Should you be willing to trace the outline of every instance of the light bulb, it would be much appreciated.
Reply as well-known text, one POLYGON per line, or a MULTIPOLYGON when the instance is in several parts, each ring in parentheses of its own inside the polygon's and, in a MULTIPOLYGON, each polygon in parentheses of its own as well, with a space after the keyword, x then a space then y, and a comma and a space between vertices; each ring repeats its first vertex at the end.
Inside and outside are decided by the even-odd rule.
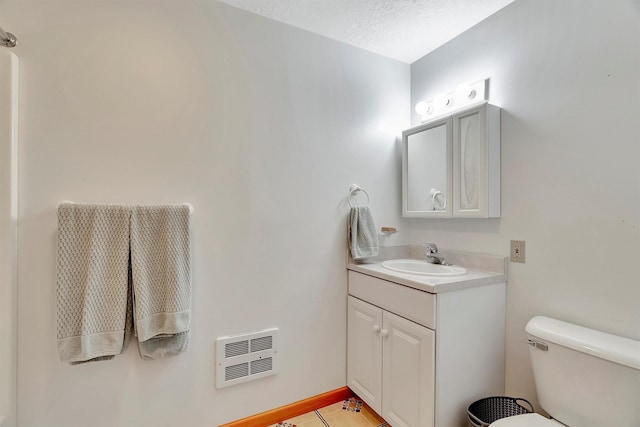
POLYGON ((452 100, 445 94, 441 93, 435 96, 434 102, 438 105, 445 106, 449 106, 452 104, 452 100))
POLYGON ((418 115, 422 115, 426 114, 427 108, 428 107, 426 102, 424 101, 419 101, 415 106, 415 111, 418 115))
POLYGON ((476 93, 475 89, 471 88, 472 87, 468 84, 465 83, 461 84, 457 87, 456 92, 457 93, 459 97, 472 99, 475 97, 476 93))
POLYGON ((416 104, 415 109, 416 113, 422 116, 429 114, 432 112, 432 105, 424 101, 421 101, 416 104))

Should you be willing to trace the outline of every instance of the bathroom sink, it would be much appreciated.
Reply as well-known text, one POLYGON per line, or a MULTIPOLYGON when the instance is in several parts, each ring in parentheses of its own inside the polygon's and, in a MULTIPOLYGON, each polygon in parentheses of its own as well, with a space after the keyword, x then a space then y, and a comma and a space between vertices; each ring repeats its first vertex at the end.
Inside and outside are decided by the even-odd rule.
POLYGON ((396 259, 382 262, 382 267, 397 272, 422 275, 441 276, 454 276, 466 274, 467 270, 465 268, 458 266, 449 266, 429 263, 421 260, 407 259, 396 259))

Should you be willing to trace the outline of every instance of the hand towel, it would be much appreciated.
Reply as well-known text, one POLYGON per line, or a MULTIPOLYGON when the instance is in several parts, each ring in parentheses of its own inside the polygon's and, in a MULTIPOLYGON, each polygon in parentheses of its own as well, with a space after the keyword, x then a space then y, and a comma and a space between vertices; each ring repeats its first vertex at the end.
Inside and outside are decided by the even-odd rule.
POLYGON ((58 207, 57 271, 56 276, 57 330, 57 345, 60 358, 63 362, 76 363, 109 359, 122 352, 127 318, 128 271, 129 251, 129 211, 125 206, 87 205, 65 203, 58 207))
POLYGON ((191 292, 190 261, 190 216, 189 207, 185 205, 164 206, 131 206, 131 263, 133 284, 134 322, 139 344, 140 355, 145 359, 157 359, 177 354, 186 350, 189 340, 191 292))
POLYGON ((350 212, 349 235, 349 240, 351 255, 354 260, 359 260, 378 255, 378 234, 370 211, 368 207, 352 207, 350 212))

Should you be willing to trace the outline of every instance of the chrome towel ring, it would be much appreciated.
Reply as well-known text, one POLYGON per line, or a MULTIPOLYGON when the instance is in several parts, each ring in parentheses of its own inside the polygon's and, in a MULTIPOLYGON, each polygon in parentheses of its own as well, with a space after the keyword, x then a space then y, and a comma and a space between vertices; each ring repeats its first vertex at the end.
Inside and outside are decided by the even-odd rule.
POLYGON ((361 190, 366 196, 366 204, 363 206, 367 206, 369 204, 370 198, 368 192, 363 188, 356 184, 353 184, 350 186, 350 190, 348 198, 348 203, 351 208, 356 207, 358 206, 352 203, 352 198, 354 198, 361 190))
POLYGON ((432 204, 434 212, 435 211, 444 211, 446 208, 446 198, 442 192, 433 188, 432 188, 430 193, 431 193, 432 204), (440 196, 440 200, 438 200, 438 196, 440 196))

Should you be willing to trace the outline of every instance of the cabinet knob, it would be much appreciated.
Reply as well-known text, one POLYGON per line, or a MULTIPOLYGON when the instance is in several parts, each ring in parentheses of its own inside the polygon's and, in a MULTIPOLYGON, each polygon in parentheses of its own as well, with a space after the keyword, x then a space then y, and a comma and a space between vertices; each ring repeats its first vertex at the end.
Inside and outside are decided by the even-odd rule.
POLYGON ((372 329, 374 333, 377 333, 381 331, 381 327, 378 325, 373 325, 372 329))
POLYGON ((386 337, 390 334, 389 333, 388 329, 382 329, 381 328, 380 333, 382 337, 386 337))

